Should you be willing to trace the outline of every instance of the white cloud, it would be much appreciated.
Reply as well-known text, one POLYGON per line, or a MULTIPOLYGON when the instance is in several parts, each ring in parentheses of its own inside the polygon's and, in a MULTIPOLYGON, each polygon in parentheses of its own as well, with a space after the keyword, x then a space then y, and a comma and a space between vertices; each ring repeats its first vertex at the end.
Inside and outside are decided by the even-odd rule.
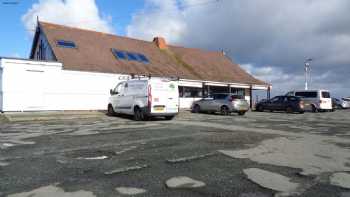
POLYGON ((30 33, 33 34, 33 30, 36 26, 37 16, 39 17, 39 20, 49 22, 70 26, 93 30, 109 33, 114 32, 109 17, 103 18, 101 17, 97 6, 94 0, 39 0, 39 2, 32 5, 32 6, 22 17, 22 21, 30 33))
POLYGON ((146 5, 144 10, 134 15, 132 20, 132 24, 127 27, 127 34, 128 36, 146 40, 152 40, 154 37, 159 36, 164 37, 167 41, 171 43, 175 43, 179 42, 184 35, 186 28, 184 17, 181 11, 179 10, 177 1, 171 0, 146 0, 145 5, 146 5))
MULTIPOLYGON (((244 64, 240 66, 245 69, 249 73, 273 85, 272 89, 273 91, 273 95, 282 95, 292 90, 302 90, 304 87, 305 79, 303 73, 298 74, 292 73, 288 73, 279 67, 267 66, 258 67, 252 64, 244 64)), ((344 92, 348 91, 347 83, 332 82, 327 79, 332 78, 336 78, 336 74, 330 71, 320 74, 311 72, 311 78, 309 81, 309 89, 323 89, 332 90, 333 96, 340 97, 344 96, 344 92)))
POLYGON ((128 27, 128 35, 149 40, 155 35, 164 35, 169 42, 189 47, 195 47, 218 51, 224 49, 227 54, 240 64, 254 64, 253 74, 272 83, 275 90, 302 88, 304 83, 303 68, 305 58, 310 57, 314 58, 312 65, 312 83, 315 87, 328 88, 337 95, 344 96, 350 95, 350 80, 349 76, 350 70, 350 57, 348 53, 350 49, 350 12, 348 12, 350 1, 346 0, 301 0, 297 1, 255 0, 243 1, 221 0, 145 0, 148 2, 142 12, 135 15, 131 23, 128 27))

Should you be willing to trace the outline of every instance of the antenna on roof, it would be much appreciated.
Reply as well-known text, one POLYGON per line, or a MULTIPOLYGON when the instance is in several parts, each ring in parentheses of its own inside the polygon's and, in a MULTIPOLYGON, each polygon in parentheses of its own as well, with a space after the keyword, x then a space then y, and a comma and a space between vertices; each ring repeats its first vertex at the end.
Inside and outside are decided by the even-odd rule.
POLYGON ((223 48, 222 51, 221 51, 224 56, 226 56, 226 53, 223 48))

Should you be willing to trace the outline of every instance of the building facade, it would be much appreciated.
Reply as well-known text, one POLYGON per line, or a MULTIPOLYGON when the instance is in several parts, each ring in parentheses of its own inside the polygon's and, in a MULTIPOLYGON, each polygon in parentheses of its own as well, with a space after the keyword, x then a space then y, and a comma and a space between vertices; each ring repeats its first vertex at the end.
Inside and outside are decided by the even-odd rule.
POLYGON ((109 95, 109 90, 120 82, 136 76, 150 76, 175 78, 179 81, 180 108, 189 108, 192 102, 213 93, 229 92, 245 96, 248 101, 252 100, 251 96, 253 90, 268 90, 271 85, 252 77, 222 53, 167 45, 165 39, 158 37, 150 42, 87 30, 47 23, 39 22, 35 34, 29 59, 0 58, 0 111, 29 111, 52 110, 101 110, 106 109, 109 95))

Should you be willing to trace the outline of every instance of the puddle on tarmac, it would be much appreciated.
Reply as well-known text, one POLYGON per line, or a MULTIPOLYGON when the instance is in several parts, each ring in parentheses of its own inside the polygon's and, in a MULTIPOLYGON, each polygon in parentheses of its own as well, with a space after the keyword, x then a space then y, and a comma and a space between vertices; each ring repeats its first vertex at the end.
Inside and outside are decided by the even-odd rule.
POLYGON ((18 193, 9 195, 7 196, 10 197, 53 197, 97 197, 91 192, 82 190, 74 192, 66 192, 62 189, 58 187, 51 185, 49 186, 47 186, 36 189, 29 192, 18 193))
POLYGON ((264 188, 271 189, 280 193, 278 194, 282 196, 285 195, 298 194, 297 189, 298 191, 299 185, 299 184, 290 181, 290 178, 284 176, 279 174, 263 170, 256 168, 251 168, 243 170, 246 175, 248 179, 264 188))
POLYGON ((332 175, 331 175, 330 179, 330 183, 333 185, 348 189, 350 189, 350 174, 348 173, 342 173, 338 172, 340 173, 335 173, 332 175))
POLYGON ((128 195, 132 196, 140 194, 146 193, 146 190, 145 189, 130 187, 118 187, 114 189, 119 193, 123 195, 128 195))
POLYGON ((175 189, 192 188, 204 187, 206 184, 203 182, 196 180, 193 179, 188 177, 182 176, 180 177, 175 177, 170 179, 166 181, 166 186, 169 188, 175 189))
POLYGON ((326 142, 324 137, 316 136, 306 136, 303 138, 294 138, 294 139, 283 137, 273 139, 265 140, 261 144, 254 148, 243 150, 226 150, 218 151, 228 156, 235 158, 246 158, 259 163, 302 169, 304 171, 300 174, 309 175, 318 175, 327 172, 350 171, 350 167, 346 165, 350 160, 350 151, 335 145, 330 142, 326 142), (319 156, 324 155, 326 156, 319 156))

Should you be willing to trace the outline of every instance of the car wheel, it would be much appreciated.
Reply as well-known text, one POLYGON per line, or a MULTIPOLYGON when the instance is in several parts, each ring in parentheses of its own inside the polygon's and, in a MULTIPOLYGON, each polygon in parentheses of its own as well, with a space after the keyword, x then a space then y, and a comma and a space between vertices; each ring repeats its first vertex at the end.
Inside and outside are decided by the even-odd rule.
POLYGON ((229 108, 226 106, 222 106, 220 111, 222 115, 226 115, 224 116, 229 115, 229 108))
POLYGON ((260 105, 260 107, 259 105, 257 109, 259 112, 263 112, 264 111, 264 107, 260 105))
POLYGON ((312 107, 312 111, 313 113, 317 113, 318 111, 318 110, 313 104, 312 107))
POLYGON ((287 113, 293 113, 293 109, 291 107, 287 107, 286 110, 287 113))
POLYGON ((200 111, 200 106, 198 104, 194 106, 192 112, 193 113, 199 113, 200 111))
POLYGON ((246 112, 242 111, 237 113, 239 114, 237 115, 241 116, 245 115, 246 112))
POLYGON ((108 105, 107 114, 110 116, 115 116, 116 114, 111 104, 108 105))
POLYGON ((175 116, 165 116, 165 117, 166 120, 170 120, 174 119, 175 116))
POLYGON ((141 121, 145 120, 145 115, 144 114, 140 108, 136 107, 134 111, 134 120, 139 121, 141 121))
POLYGON ((304 111, 301 111, 298 113, 303 114, 304 114, 304 111))

